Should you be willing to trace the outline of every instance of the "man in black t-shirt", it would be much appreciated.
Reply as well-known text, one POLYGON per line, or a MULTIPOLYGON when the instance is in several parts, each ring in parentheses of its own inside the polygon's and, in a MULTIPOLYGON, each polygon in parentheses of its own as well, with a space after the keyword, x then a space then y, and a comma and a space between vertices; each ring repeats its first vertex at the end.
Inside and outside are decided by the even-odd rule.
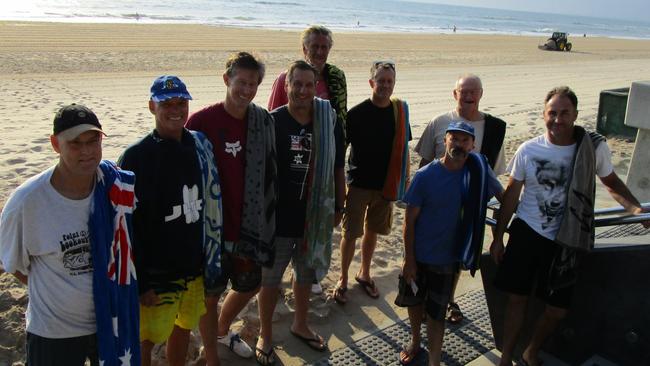
POLYGON ((203 192, 202 169, 197 154, 197 148, 194 137, 184 126, 188 117, 190 96, 185 85, 178 77, 165 75, 156 79, 152 85, 149 109, 155 120, 155 129, 140 140, 126 149, 118 162, 121 168, 133 171, 136 175, 135 193, 137 200, 137 206, 133 214, 134 237, 132 242, 140 296, 140 333, 142 365, 151 365, 151 353, 155 344, 166 342, 166 354, 169 365, 185 365, 190 331, 198 325, 200 316, 205 313, 203 277, 205 256, 203 251, 206 198, 203 192))
POLYGON ((326 341, 307 325, 307 315, 311 285, 315 275, 315 269, 328 270, 331 249, 331 236, 334 226, 338 225, 342 216, 341 212, 335 212, 335 207, 342 207, 344 200, 344 158, 345 148, 343 131, 329 102, 315 97, 316 87, 316 70, 304 61, 296 61, 289 67, 285 87, 289 100, 288 104, 277 109, 271 113, 275 120, 279 191, 276 218, 275 260, 272 268, 262 267, 262 286, 259 294, 260 334, 256 348, 256 359, 262 366, 275 363, 272 338, 272 320, 280 283, 286 267, 291 259, 294 270, 293 287, 295 299, 295 310, 293 323, 289 332, 314 350, 323 351, 327 349, 326 341))
MULTIPOLYGON (((354 255, 356 239, 361 237, 361 268, 354 278, 371 298, 379 298, 379 292, 370 274, 370 265, 377 240, 377 234, 386 235, 390 233, 392 221, 393 198, 387 198, 384 191, 391 159, 395 152, 396 120, 396 105, 391 100, 396 77, 395 64, 389 61, 378 61, 373 63, 369 83, 372 89, 371 97, 349 110, 346 128, 347 138, 351 148, 349 159, 348 184, 343 220, 342 238, 340 243, 341 253, 341 275, 332 297, 340 304, 347 302, 348 271, 354 255)), ((406 130, 408 137, 411 131, 406 130)))

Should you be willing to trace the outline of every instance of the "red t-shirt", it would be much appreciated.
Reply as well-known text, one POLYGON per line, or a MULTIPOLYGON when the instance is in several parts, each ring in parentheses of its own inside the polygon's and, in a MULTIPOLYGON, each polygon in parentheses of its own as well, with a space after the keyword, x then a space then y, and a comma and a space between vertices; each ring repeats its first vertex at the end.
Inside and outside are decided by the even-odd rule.
POLYGON ((238 241, 241 227, 244 187, 245 163, 247 124, 246 120, 236 119, 226 112, 223 103, 218 103, 196 112, 189 118, 186 127, 191 130, 203 132, 213 145, 213 150, 219 175, 222 197, 224 224, 224 238, 228 241, 238 241))

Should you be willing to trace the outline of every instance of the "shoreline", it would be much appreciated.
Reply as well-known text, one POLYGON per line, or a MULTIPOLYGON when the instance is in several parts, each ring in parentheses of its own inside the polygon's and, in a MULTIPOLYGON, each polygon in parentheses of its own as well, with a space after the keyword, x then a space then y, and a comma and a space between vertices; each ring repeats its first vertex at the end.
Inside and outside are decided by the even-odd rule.
MULTIPOLYGON (((142 20, 136 20, 134 15, 125 18, 113 17, 108 20, 101 17, 48 19, 0 18, 0 23, 45 23, 68 24, 107 25, 129 25, 200 26, 235 29, 241 29, 298 32, 302 31, 306 25, 302 24, 279 26, 272 24, 256 24, 252 25, 242 24, 211 23, 206 22, 175 20, 156 20, 152 19, 142 20)), ((355 26, 343 27, 326 25, 334 32, 340 34, 355 34, 359 35, 370 34, 423 35, 455 35, 502 36, 548 38, 553 31, 509 31, 483 30, 468 28, 458 28, 454 31, 453 26, 432 28, 394 28, 384 29, 376 27, 355 26)), ((629 40, 650 41, 650 36, 643 37, 639 36, 634 36, 578 33, 575 34, 568 32, 569 37, 582 38, 583 34, 591 38, 604 38, 618 40, 629 40)), ((619 19, 610 19, 614 21, 622 21, 619 19)))

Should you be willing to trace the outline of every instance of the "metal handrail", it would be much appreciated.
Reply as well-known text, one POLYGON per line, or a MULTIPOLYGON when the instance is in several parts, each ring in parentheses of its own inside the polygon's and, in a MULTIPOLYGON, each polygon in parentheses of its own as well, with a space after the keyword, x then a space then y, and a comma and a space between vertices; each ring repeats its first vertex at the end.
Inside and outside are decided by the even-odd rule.
MULTIPOLYGON (((650 221, 650 213, 646 213, 635 215, 630 214, 619 216, 598 217, 596 216, 613 215, 628 212, 621 206, 617 206, 609 208, 599 209, 595 211, 595 227, 613 226, 620 225, 625 225, 639 223, 646 221, 650 221)), ((500 204, 495 200, 491 200, 488 204, 488 208, 494 210, 498 210, 500 204)), ((487 226, 496 226, 496 220, 492 218, 486 217, 485 221, 487 226)), ((650 209, 650 202, 641 205, 645 210, 650 209)))

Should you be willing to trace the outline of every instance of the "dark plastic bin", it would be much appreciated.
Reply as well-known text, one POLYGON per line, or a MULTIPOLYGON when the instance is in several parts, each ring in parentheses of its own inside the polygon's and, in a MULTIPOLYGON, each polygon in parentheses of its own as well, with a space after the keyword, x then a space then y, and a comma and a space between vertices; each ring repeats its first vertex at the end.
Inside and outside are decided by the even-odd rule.
POLYGON ((618 89, 604 90, 600 93, 598 114, 597 121, 597 131, 602 134, 608 136, 615 135, 635 139, 637 132, 637 128, 626 126, 624 123, 625 119, 629 88, 620 88, 618 89))

